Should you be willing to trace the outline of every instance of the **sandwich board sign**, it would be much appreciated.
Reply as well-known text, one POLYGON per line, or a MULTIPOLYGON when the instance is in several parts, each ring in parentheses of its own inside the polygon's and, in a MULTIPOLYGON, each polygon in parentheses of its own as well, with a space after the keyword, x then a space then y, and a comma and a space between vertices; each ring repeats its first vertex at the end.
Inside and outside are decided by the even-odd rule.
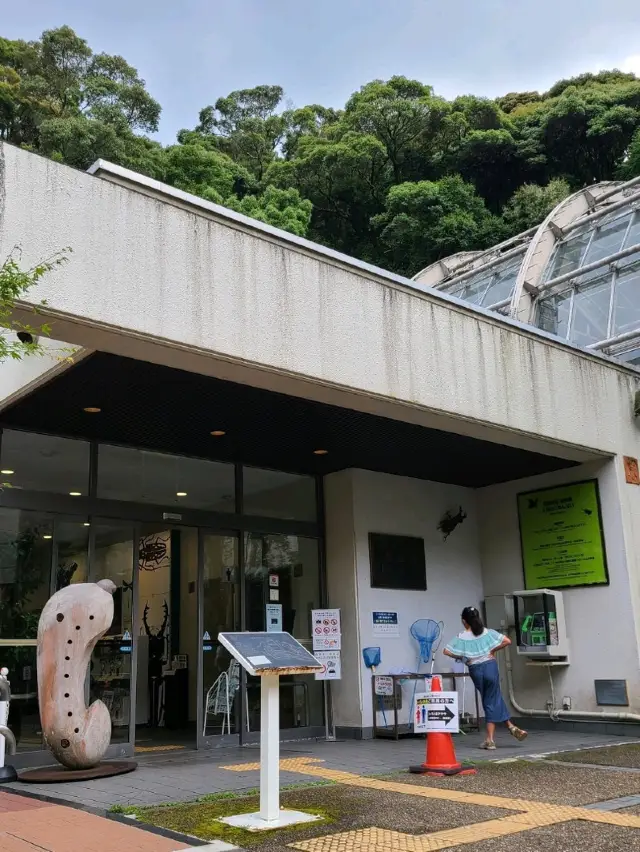
POLYGON ((434 692, 417 694, 414 706, 414 713, 413 720, 415 733, 459 733, 458 693, 454 692, 434 692))

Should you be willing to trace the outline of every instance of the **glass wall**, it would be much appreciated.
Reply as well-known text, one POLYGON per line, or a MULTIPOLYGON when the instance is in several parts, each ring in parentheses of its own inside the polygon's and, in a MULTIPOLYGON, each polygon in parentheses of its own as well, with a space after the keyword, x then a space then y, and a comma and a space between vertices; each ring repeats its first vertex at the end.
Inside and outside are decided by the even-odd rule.
POLYGON ((301 521, 315 521, 317 513, 315 489, 316 485, 314 477, 249 467, 243 467, 243 511, 245 515, 251 515, 301 521))
MULTIPOLYGON (((109 579, 115 584, 113 623, 92 652, 87 682, 87 702, 100 698, 110 710, 113 744, 173 742, 206 745, 210 737, 260 729, 260 691, 257 679, 249 679, 247 691, 240 687, 240 671, 218 640, 219 632, 241 629, 266 630, 267 605, 281 607, 280 627, 312 649, 310 610, 321 606, 316 477, 173 456, 142 450, 100 445, 92 453, 90 443, 7 430, 2 436, 2 478, 8 485, 1 493, 12 506, 0 507, 0 664, 9 667, 13 696, 10 722, 21 752, 43 749, 37 697, 36 640, 40 612, 51 594, 72 584, 109 579), (173 506, 184 508, 184 526, 171 525, 173 506), (169 517, 155 523, 142 522, 160 507, 169 517), (236 505, 236 478, 242 482, 242 514, 236 505), (234 522, 230 533, 221 528, 220 512, 234 522), (212 513, 210 523, 198 529, 204 511, 212 513), (30 510, 28 506, 52 507, 46 512, 30 510), (189 509, 197 509, 188 527, 189 509), (241 541, 245 565, 240 566, 241 541), (68 515, 70 504, 79 511, 68 515)), ((281 692, 281 728, 322 727, 324 719, 323 685, 312 677, 283 677, 281 692)))
POLYGON ((238 590, 238 536, 203 533, 203 556, 202 644, 203 658, 203 737, 237 732, 240 713, 240 672, 239 665, 217 639, 219 632, 238 630, 240 625, 240 612, 238 590))
MULTIPOLYGON (((245 573, 247 630, 266 631, 266 610, 268 603, 281 606, 281 629, 290 633, 308 649, 312 651, 311 610, 320 606, 320 576, 317 540, 298 536, 245 534, 245 573)), ((288 729, 309 726, 322 726, 324 719, 322 683, 309 676, 290 675, 280 678, 280 728, 288 729)), ((260 687, 258 678, 248 678, 247 689, 250 727, 252 731, 259 730, 260 714, 260 687)))
POLYGON ((71 495, 80 497, 88 495, 90 447, 88 442, 32 433, 8 430, 3 430, 0 463, 2 482, 6 482, 13 490, 45 492, 71 495))
POLYGON ((545 274, 545 281, 549 282, 562 275, 575 272, 575 277, 552 287, 539 298, 537 304, 537 324, 541 328, 579 345, 588 346, 619 336, 637 332, 640 339, 640 249, 613 263, 582 273, 582 268, 640 244, 640 212, 627 211, 595 222, 557 244, 545 274))
POLYGON ((18 752, 38 750, 43 747, 37 697, 36 640, 38 623, 41 612, 49 597, 53 547, 53 517, 26 511, 1 508, 0 515, 0 665, 8 667, 12 693, 9 722, 16 738, 18 752))
POLYGON ((490 307, 511 297, 519 270, 524 256, 524 252, 515 258, 511 258, 487 270, 479 268, 476 275, 469 278, 459 284, 452 284, 451 287, 443 286, 443 291, 448 293, 472 304, 484 307, 490 307))
POLYGON ((110 711, 112 723, 112 742, 128 742, 131 713, 133 602, 133 577, 135 532, 132 524, 113 521, 96 521, 94 525, 94 555, 90 578, 91 582, 107 579, 112 580, 116 587, 114 594, 114 619, 106 634, 96 645, 90 662, 90 700, 101 699, 110 711))
POLYGON ((97 496, 105 499, 197 509, 215 512, 235 512, 235 471, 233 465, 206 460, 175 456, 131 448, 106 445, 100 445, 98 452, 97 496))

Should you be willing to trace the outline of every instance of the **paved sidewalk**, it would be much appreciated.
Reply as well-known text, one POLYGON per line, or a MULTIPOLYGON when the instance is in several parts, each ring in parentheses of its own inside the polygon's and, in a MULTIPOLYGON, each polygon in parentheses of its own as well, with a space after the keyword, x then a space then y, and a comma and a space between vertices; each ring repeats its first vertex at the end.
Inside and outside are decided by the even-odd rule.
POLYGON ((4 852, 124 852, 177 852, 191 848, 185 844, 79 810, 0 791, 0 849, 4 852))
MULTIPOLYGON (((113 805, 140 805, 193 800, 206 794, 250 789, 259 787, 259 772, 253 769, 231 774, 220 767, 230 764, 249 763, 258 760, 259 746, 251 746, 198 751, 176 750, 135 755, 140 765, 136 771, 125 776, 87 782, 50 785, 25 785, 18 782, 8 786, 94 809, 107 809, 113 805)), ((328 768, 367 775, 388 773, 403 769, 424 759, 425 742, 421 739, 405 739, 398 742, 385 740, 332 742, 309 740, 281 744, 281 758, 310 757, 322 760, 328 768)), ((499 734, 497 752, 482 752, 478 747, 483 737, 476 735, 455 737, 456 753, 461 760, 473 761, 532 756, 550 752, 572 750, 640 740, 582 733, 533 731, 523 744, 516 743, 506 732, 499 734)), ((281 784, 298 783, 305 779, 286 771, 281 774, 281 784)))

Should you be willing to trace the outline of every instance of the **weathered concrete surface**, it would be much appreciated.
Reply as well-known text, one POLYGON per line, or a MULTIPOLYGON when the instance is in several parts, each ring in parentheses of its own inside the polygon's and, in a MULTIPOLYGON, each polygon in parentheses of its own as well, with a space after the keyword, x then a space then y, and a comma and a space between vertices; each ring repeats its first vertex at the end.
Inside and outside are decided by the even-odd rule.
POLYGON ((66 767, 73 769, 85 769, 96 765, 103 757, 109 745, 111 734, 111 719, 107 707, 99 699, 86 708, 84 692, 86 674, 92 652, 98 640, 104 635, 111 624, 114 612, 113 595, 116 586, 108 579, 96 583, 73 584, 55 593, 44 607, 38 626, 37 667, 40 716, 44 738, 56 758, 66 767))
POLYGON ((69 245, 74 249, 69 263, 45 278, 34 295, 48 300, 47 312, 55 319, 54 338, 234 379, 233 368, 246 370, 242 380, 309 397, 331 388, 336 404, 362 405, 362 399, 378 401, 378 413, 412 420, 419 411, 423 423, 459 431, 491 427, 494 441, 518 434, 570 447, 612 454, 638 440, 631 428, 631 402, 638 374, 549 339, 538 332, 476 309, 308 243, 225 215, 215 206, 133 175, 128 187, 87 175, 4 144, 0 148, 0 256, 22 243, 26 262, 35 262, 69 245), (342 390, 349 402, 336 400, 342 390))

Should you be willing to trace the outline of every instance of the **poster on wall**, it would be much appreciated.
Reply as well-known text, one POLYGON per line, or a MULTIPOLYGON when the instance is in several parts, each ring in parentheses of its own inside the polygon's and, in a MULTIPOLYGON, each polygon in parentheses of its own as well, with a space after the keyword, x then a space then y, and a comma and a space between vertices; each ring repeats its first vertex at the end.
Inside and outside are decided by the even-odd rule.
POLYGON ((340 609, 311 610, 313 646, 313 651, 330 650, 341 650, 341 630, 340 609))
POLYGON ((544 588, 559 589, 592 585, 604 585, 609 583, 597 480, 591 480, 517 495, 525 585, 526 590, 544 588))
POLYGON ((283 609, 281 604, 266 604, 266 632, 282 632, 283 628, 283 609))
POLYGON ((398 613, 391 611, 374 611, 372 614, 372 633, 374 636, 390 638, 399 638, 400 634, 399 627, 398 613))

